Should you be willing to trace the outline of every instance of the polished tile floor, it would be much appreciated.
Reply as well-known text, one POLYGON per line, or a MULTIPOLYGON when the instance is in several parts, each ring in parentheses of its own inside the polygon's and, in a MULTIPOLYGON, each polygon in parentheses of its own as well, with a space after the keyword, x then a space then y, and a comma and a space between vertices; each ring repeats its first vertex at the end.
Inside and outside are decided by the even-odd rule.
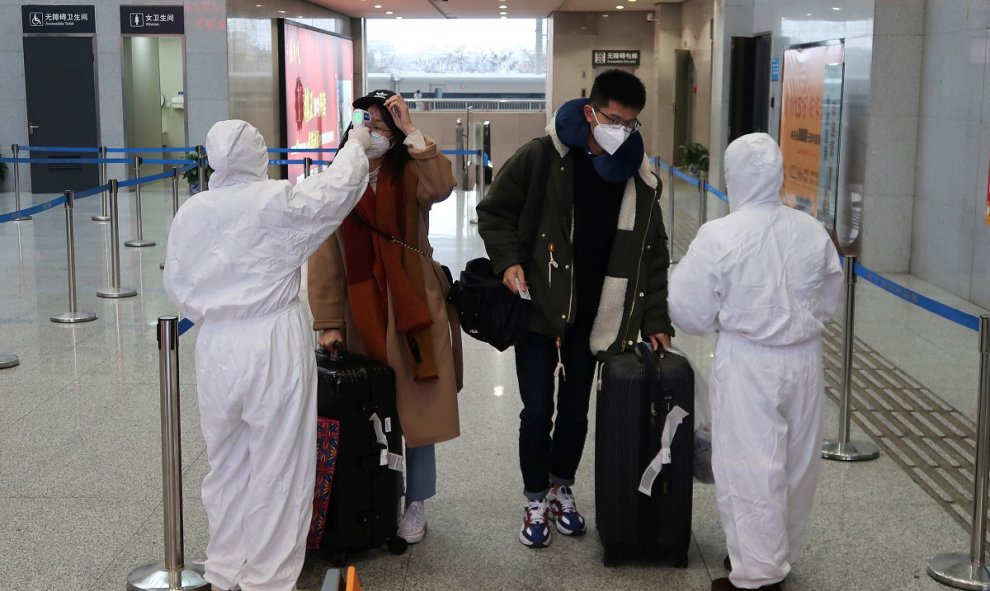
MULTIPOLYGON (((162 189, 144 190, 144 236, 159 243, 146 249, 121 248, 122 284, 139 290, 137 298, 101 300, 94 293, 107 283, 108 226, 89 221, 100 206, 98 197, 78 201, 74 215, 79 309, 97 312, 97 321, 74 325, 53 324, 48 317, 68 310, 64 210, 41 212, 32 222, 0 224, 0 351, 19 355, 20 366, 0 371, 0 590, 124 589, 128 571, 163 557, 158 355, 154 327, 157 316, 175 313, 162 291, 159 267, 171 211, 170 194, 162 189)), ((511 352, 501 353, 466 338, 467 386, 461 396, 462 437, 439 447, 439 494, 427 504, 430 527, 426 540, 399 557, 376 551, 354 558, 365 588, 374 590, 543 589, 632 589, 703 591, 723 572, 724 543, 710 485, 695 484, 694 538, 687 570, 638 565, 605 568, 595 529, 581 539, 556 537, 549 548, 533 552, 517 542, 522 500, 516 448, 519 402, 511 352)), ((884 455, 872 463, 825 463, 805 549, 786 586, 789 591, 935 590, 943 587, 926 575, 927 559, 936 553, 969 549, 969 532, 909 474, 903 463, 884 455)), ((975 416, 978 363, 976 335, 902 302, 861 280, 857 300, 857 338, 971 424, 975 416)), ((189 562, 202 559, 208 535, 198 490, 207 468, 199 427, 193 366, 195 329, 180 339, 186 557, 189 562)), ((437 258, 455 270, 484 251, 471 222, 474 194, 459 193, 435 209, 430 222, 437 258)), ((694 232, 697 200, 686 187, 678 187, 675 242, 681 249, 694 232)), ((589 517, 594 514, 592 431, 576 486, 579 504, 589 517)), ((911 276, 894 276, 894 280, 973 314, 977 308, 911 276)), ((680 336, 674 342, 706 373, 712 341, 680 336)), ((307 566, 298 585, 302 591, 318 590, 327 565, 318 561, 307 566)), ((121 194, 121 239, 134 237, 133 194, 121 194)), ((837 406, 827 403, 826 433, 837 433, 837 406)), ((0 212, 13 210, 13 196, 0 193, 0 212)), ((46 196, 25 196, 24 203, 45 201, 46 196)), ((870 438, 854 424, 854 439, 870 438)))

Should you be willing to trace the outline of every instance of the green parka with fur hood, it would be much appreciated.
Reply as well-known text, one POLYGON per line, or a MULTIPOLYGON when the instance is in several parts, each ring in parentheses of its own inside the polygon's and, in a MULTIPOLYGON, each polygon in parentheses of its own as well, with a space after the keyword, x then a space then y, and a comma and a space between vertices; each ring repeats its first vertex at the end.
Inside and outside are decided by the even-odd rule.
MULTIPOLYGON (((479 230, 495 272, 501 276, 511 265, 522 264, 532 298, 531 331, 553 337, 563 337, 566 325, 574 321, 576 310, 572 242, 573 230, 574 156, 557 133, 558 121, 568 102, 546 128, 555 149, 550 154, 546 188, 540 187, 544 142, 532 141, 521 147, 503 166, 477 209, 479 230), (532 254, 521 253, 523 238, 532 235, 532 224, 522 213, 528 201, 545 198, 532 254)), ((669 257, 660 204, 660 183, 643 152, 641 139, 638 150, 630 149, 641 161, 638 169, 628 178, 622 199, 617 229, 590 341, 592 353, 603 360, 635 344, 639 337, 657 333, 674 334, 667 307, 667 277, 669 257)), ((624 155, 622 148, 612 157, 624 155)))

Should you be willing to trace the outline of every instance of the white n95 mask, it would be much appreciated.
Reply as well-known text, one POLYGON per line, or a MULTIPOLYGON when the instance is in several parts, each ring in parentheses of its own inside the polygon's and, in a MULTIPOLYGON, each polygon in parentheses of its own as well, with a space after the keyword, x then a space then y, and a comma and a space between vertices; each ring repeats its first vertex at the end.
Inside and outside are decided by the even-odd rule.
POLYGON ((614 155, 619 148, 628 138, 632 134, 624 126, 612 124, 600 124, 593 129, 593 136, 596 142, 610 155, 614 155))
POLYGON ((391 140, 376 132, 371 132, 371 147, 366 152, 367 159, 373 159, 378 158, 386 154, 391 147, 392 143, 391 140))

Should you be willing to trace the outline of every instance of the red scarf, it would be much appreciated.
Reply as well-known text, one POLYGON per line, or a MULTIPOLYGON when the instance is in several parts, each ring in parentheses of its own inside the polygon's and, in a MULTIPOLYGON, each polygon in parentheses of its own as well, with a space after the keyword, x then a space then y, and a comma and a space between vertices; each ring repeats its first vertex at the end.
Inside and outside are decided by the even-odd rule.
POLYGON ((406 340, 405 358, 412 368, 415 381, 426 381, 438 378, 430 328, 433 322, 426 304, 426 294, 421 255, 376 233, 372 228, 397 238, 410 245, 419 246, 419 213, 416 198, 407 199, 408 194, 414 195, 419 178, 413 166, 409 166, 403 177, 396 177, 383 167, 379 173, 376 192, 369 185, 354 211, 341 225, 348 293, 356 327, 371 358, 388 363, 387 348, 388 306, 391 294, 396 331, 406 340))

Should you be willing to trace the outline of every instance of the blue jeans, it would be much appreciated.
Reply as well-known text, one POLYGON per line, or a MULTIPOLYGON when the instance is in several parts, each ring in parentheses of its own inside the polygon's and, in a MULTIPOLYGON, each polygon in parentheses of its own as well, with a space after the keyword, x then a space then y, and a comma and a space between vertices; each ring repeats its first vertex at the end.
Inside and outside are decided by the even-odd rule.
POLYGON ((400 495, 405 494, 407 504, 428 499, 436 494, 436 463, 435 444, 405 449, 405 459, 406 473, 404 479, 402 473, 397 473, 398 483, 398 488, 400 495))

